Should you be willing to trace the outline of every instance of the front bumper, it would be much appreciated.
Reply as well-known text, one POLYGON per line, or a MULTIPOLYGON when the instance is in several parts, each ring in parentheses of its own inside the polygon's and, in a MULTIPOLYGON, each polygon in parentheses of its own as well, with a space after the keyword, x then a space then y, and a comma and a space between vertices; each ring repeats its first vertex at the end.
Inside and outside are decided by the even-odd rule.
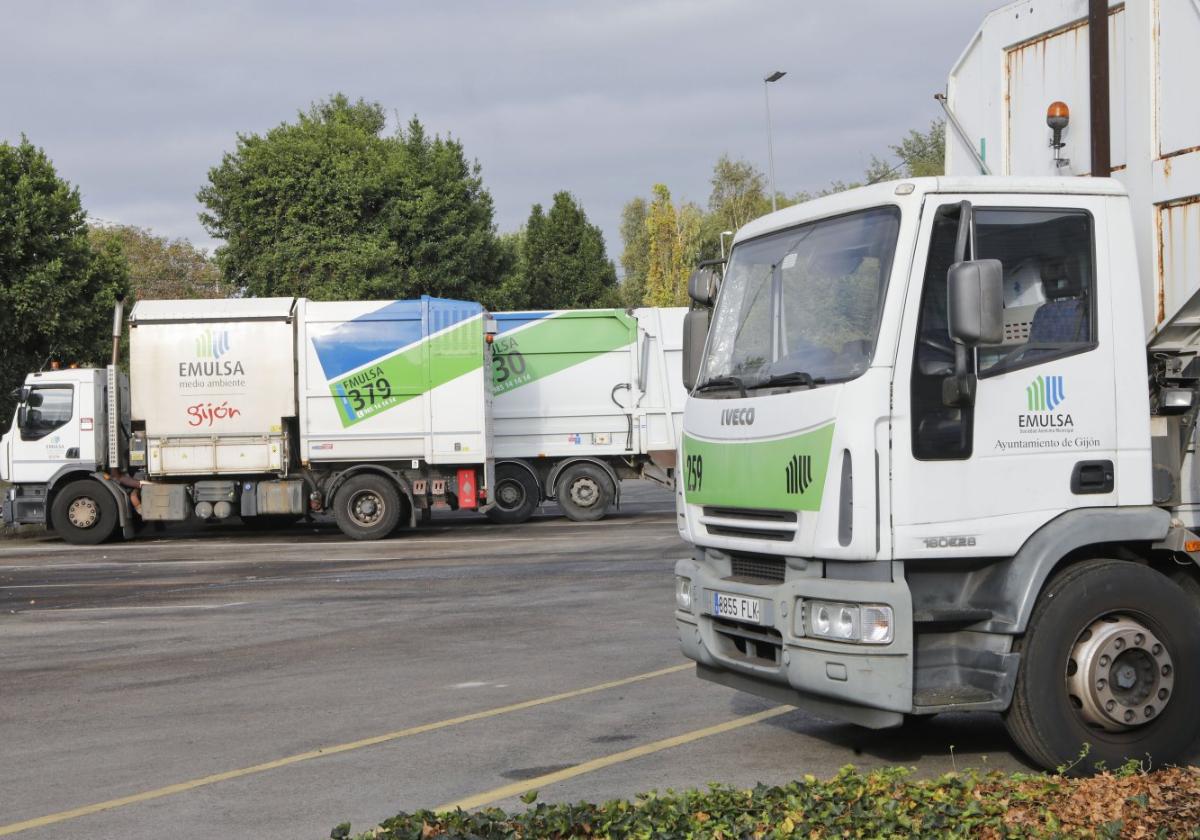
POLYGON ((706 679, 808 710, 822 717, 840 719, 876 729, 899 725, 913 704, 913 650, 911 597, 901 571, 894 566, 891 581, 838 580, 823 577, 824 563, 788 558, 782 583, 732 578, 729 557, 722 552, 697 549, 693 557, 677 561, 676 574, 691 580, 692 601, 690 610, 676 609, 677 628, 683 653, 698 663, 698 674, 706 679), (894 613, 894 636, 888 645, 871 645, 831 641, 806 636, 803 618, 804 602, 813 599, 890 605, 894 613), (705 610, 711 591, 759 598, 764 602, 763 625, 751 625, 715 618, 705 610))

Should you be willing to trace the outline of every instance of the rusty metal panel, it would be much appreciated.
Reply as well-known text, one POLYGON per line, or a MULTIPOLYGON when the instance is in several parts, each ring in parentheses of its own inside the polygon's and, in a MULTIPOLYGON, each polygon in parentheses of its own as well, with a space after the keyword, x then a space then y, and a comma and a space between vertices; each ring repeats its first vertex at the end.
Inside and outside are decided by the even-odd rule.
POLYGON ((1157 156, 1164 157, 1200 150, 1200 109, 1197 105, 1197 80, 1200 75, 1197 65, 1197 51, 1200 47, 1200 3, 1195 0, 1156 0, 1156 25, 1157 47, 1156 62, 1157 156))
POLYGON ((1158 246, 1157 324, 1161 324, 1168 319, 1194 295, 1200 290, 1200 195, 1157 206, 1156 222, 1158 246))
MULTIPOLYGON (((1006 48, 1005 58, 1006 124, 1005 174, 1038 175, 1086 175, 1090 167, 1089 127, 1090 122, 1088 36, 1087 20, 1082 19, 1006 48), (1066 144, 1061 155, 1071 161, 1070 167, 1055 167, 1050 146, 1051 132, 1046 123, 1046 108, 1055 100, 1066 102, 1071 112, 1070 124, 1062 136, 1066 144)), ((1111 161, 1114 168, 1125 167, 1127 160, 1125 131, 1126 109, 1125 80, 1125 8, 1122 4, 1109 10, 1110 95, 1111 161)))

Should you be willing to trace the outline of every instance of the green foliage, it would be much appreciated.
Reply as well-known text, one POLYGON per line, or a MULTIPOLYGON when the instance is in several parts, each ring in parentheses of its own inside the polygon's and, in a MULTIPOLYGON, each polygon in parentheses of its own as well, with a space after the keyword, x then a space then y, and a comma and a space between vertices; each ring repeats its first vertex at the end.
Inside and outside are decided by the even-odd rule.
POLYGON ((89 245, 86 217, 77 189, 58 176, 46 153, 23 137, 18 144, 0 143, 0 333, 5 339, 5 352, 0 362, 0 416, 9 417, 13 406, 8 393, 23 382, 26 372, 38 370, 50 356, 67 362, 104 363, 109 356, 111 312, 116 296, 128 290, 128 267, 116 242, 97 243, 95 248, 89 245))
POLYGON ((183 299, 228 297, 233 290, 222 279, 219 269, 206 253, 194 246, 186 239, 171 239, 156 235, 149 230, 132 226, 89 227, 88 236, 93 248, 98 251, 103 250, 113 243, 120 249, 129 265, 129 286, 131 295, 136 299, 183 299))
MULTIPOLYGON (((535 804, 536 793, 521 797, 528 809, 510 814, 497 808, 439 813, 424 810, 396 815, 359 839, 424 840, 431 838, 652 838, 700 840, 704 838, 753 838, 757 840, 848 837, 864 838, 1085 837, 1200 837, 1200 770, 1176 768, 1123 778, 1113 776, 1076 780, 1055 776, 952 773, 930 780, 913 780, 905 768, 883 769, 864 774, 849 766, 825 782, 811 776, 780 786, 759 785, 749 790, 713 784, 708 790, 641 794, 633 800, 613 800, 605 803, 535 804)), ((343 824, 330 836, 345 837, 343 824)))
POLYGON ((621 257, 621 262, 624 273, 620 288, 621 302, 626 308, 635 308, 643 305, 646 292, 646 279, 649 267, 649 232, 646 225, 648 209, 645 199, 636 197, 623 206, 620 229, 624 247, 621 257))
POLYGON ((648 265, 644 301, 646 305, 662 307, 687 305, 687 278, 699 258, 702 211, 694 204, 686 204, 676 209, 669 190, 664 184, 655 184, 652 191, 653 198, 647 210, 646 225, 648 236, 648 265))
POLYGON ((250 296, 301 295, 319 299, 382 299, 415 297, 423 293, 470 299, 496 287, 504 268, 503 253, 494 233, 492 198, 483 186, 478 163, 469 162, 459 141, 428 136, 416 117, 393 136, 384 136, 386 117, 381 105, 336 95, 262 135, 238 135, 237 148, 209 171, 209 182, 197 195, 206 210, 200 217, 208 232, 225 240, 216 257, 226 280, 250 296))
POLYGON ((735 231, 750 221, 771 211, 765 176, 750 163, 744 160, 735 161, 723 154, 715 165, 710 182, 712 187, 708 204, 709 213, 715 216, 719 229, 735 231))
POLYGON ((505 308, 526 309, 559 309, 609 307, 619 305, 615 267, 607 257, 602 234, 599 228, 589 222, 585 213, 568 191, 556 193, 549 211, 545 212, 540 204, 534 205, 518 245, 519 249, 517 282, 510 280, 505 292, 505 308))
MULTIPOLYGON (((661 184, 654 188, 654 201, 648 206, 643 198, 634 198, 623 208, 621 234, 624 243, 622 297, 625 306, 686 304, 686 271, 673 264, 677 256, 690 256, 689 271, 697 261, 717 258, 721 252, 720 238, 723 231, 734 231, 772 210, 765 176, 752 163, 723 154, 713 167, 707 213, 688 203, 671 215, 670 191, 661 184), (660 186, 666 195, 665 201, 659 192, 660 186), (678 280, 682 271, 683 285, 678 280)), ((912 130, 898 143, 888 147, 896 163, 872 154, 862 180, 848 182, 835 180, 815 193, 803 191, 790 195, 776 193, 777 209, 887 179, 943 175, 945 121, 935 119, 927 132, 912 130)))

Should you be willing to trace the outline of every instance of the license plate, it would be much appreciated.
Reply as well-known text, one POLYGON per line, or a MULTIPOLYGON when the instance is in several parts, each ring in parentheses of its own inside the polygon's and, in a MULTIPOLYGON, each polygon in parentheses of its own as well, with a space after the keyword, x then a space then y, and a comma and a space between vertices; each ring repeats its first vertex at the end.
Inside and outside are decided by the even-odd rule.
POLYGON ((763 624, 763 602, 759 599, 732 594, 713 592, 710 607, 712 615, 744 622, 759 624, 763 624))

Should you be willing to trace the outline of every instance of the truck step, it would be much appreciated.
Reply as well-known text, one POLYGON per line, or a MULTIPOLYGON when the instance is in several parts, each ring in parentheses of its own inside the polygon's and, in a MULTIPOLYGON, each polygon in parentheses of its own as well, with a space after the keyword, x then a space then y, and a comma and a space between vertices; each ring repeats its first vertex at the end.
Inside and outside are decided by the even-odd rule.
POLYGON ((924 688, 917 690, 913 697, 913 706, 922 708, 958 706, 994 703, 998 698, 992 692, 976 687, 964 685, 948 685, 924 688))

